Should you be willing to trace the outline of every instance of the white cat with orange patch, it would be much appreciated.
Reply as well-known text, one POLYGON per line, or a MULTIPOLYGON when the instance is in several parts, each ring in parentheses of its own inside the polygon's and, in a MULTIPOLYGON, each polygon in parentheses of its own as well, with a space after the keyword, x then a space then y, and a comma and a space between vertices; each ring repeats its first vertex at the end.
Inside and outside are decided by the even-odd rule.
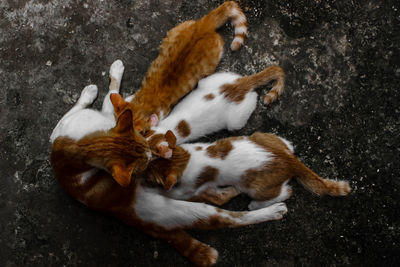
MULTIPOLYGON (((167 131, 171 130, 177 138, 177 144, 181 144, 223 129, 236 130, 244 127, 256 107, 258 94, 252 90, 258 87, 266 84, 271 81, 275 82, 272 89, 268 92, 264 98, 264 103, 268 104, 276 100, 284 92, 284 81, 285 75, 283 70, 277 66, 271 66, 256 74, 245 77, 230 72, 218 73, 212 75, 199 81, 198 87, 178 103, 167 117, 158 123, 157 116, 153 114, 151 118, 153 126, 146 137, 149 142, 151 147, 156 146, 165 152, 170 157, 173 151, 168 151, 168 146, 166 142, 162 143, 162 138, 167 131)), ((120 106, 125 106, 126 102, 118 94, 112 94, 111 98, 116 111, 120 106)))
POLYGON ((319 195, 328 194, 334 196, 343 196, 348 194, 351 190, 347 181, 336 181, 322 178, 305 166, 293 153, 293 148, 290 142, 275 135, 257 132, 250 136, 234 137, 222 139, 212 143, 206 143, 184 144, 175 148, 170 159, 159 158, 150 162, 146 171, 146 178, 149 182, 163 185, 165 189, 171 189, 167 192, 160 189, 153 189, 171 198, 195 201, 208 202, 221 205, 240 193, 244 193, 253 199, 249 206, 251 210, 267 207, 275 203, 284 201, 292 195, 292 189, 286 184, 293 176, 311 191, 319 195), (180 182, 172 187, 178 181, 180 182))

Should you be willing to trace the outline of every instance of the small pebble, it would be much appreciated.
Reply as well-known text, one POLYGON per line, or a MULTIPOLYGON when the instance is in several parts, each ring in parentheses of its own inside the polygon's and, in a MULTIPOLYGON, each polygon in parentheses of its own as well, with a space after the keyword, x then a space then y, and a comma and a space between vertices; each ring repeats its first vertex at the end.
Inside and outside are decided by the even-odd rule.
POLYGON ((131 17, 127 20, 126 24, 128 28, 132 28, 134 25, 134 19, 135 18, 131 17))

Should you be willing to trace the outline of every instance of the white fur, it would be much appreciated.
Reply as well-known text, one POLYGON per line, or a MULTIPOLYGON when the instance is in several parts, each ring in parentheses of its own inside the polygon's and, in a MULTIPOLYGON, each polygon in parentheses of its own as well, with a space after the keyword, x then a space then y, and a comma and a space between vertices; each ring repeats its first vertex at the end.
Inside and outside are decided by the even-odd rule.
POLYGON ((180 184, 175 186, 165 194, 170 197, 177 199, 189 199, 200 194, 205 190, 211 187, 234 186, 244 193, 251 194, 248 188, 242 185, 242 176, 246 170, 260 168, 266 165, 272 159, 273 155, 254 143, 246 139, 241 140, 236 140, 232 142, 233 148, 229 153, 225 159, 215 158, 211 158, 208 154, 206 150, 207 147, 212 145, 215 143, 207 144, 203 143, 199 144, 183 144, 182 147, 188 151, 191 155, 189 162, 182 176, 180 184), (219 171, 218 175, 215 181, 206 183, 198 188, 196 186, 196 179, 207 166, 217 168, 219 171), (195 148, 200 145, 205 148, 199 151, 195 148))
POLYGON ((240 24, 242 24, 246 22, 246 17, 240 12, 236 9, 232 9, 231 14, 231 15, 233 18, 231 23, 233 27, 234 26, 240 24))
POLYGON ((257 93, 253 92, 248 93, 243 101, 239 103, 228 101, 220 91, 221 86, 228 83, 233 83, 242 76, 227 71, 226 73, 218 73, 210 76, 199 81, 198 87, 176 105, 167 118, 161 120, 158 126, 152 128, 157 133, 166 133, 167 130, 172 130, 177 138, 177 144, 181 144, 198 138, 222 129, 235 130, 243 127, 256 107, 257 101, 257 93), (191 132, 189 136, 185 137, 180 136, 176 128, 180 121, 184 120, 189 124, 191 132), (211 100, 207 100, 204 96, 212 94, 216 97, 211 100))
POLYGON ((239 34, 243 34, 247 35, 247 27, 245 26, 237 26, 239 27, 235 27, 235 35, 239 34))
POLYGON ((82 185, 86 183, 88 179, 89 178, 91 177, 99 171, 100 170, 96 168, 92 168, 94 169, 91 169, 87 171, 80 174, 80 184, 82 184, 82 185))
POLYGON ((110 77, 117 82, 115 90, 110 90, 103 101, 102 112, 91 109, 87 109, 88 106, 93 103, 97 96, 98 90, 96 85, 90 85, 85 87, 82 92, 80 97, 74 107, 63 116, 54 129, 50 137, 50 142, 53 143, 56 138, 60 136, 65 136, 77 141, 87 135, 96 131, 108 130, 114 127, 116 123, 114 116, 114 110, 110 98, 110 93, 118 93, 124 69, 122 62, 123 61, 117 60, 110 66, 110 77))
POLYGON ((208 219, 213 216, 229 219, 230 224, 240 226, 264 222, 270 220, 276 220, 281 218, 287 211, 286 205, 283 203, 279 203, 269 207, 248 212, 239 216, 234 216, 230 213, 221 210, 217 211, 215 207, 206 204, 200 203, 177 200, 165 197, 159 194, 158 190, 144 187, 139 187, 136 192, 136 200, 133 205, 137 215, 142 221, 153 223, 160 225, 169 230, 176 228, 188 227, 197 222, 208 219))

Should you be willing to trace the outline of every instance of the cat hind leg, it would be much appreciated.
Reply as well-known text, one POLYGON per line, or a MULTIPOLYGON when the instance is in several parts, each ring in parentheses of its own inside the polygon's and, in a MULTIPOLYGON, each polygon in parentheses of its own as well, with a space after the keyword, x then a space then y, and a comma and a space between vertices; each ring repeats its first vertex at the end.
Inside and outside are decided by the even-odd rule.
POLYGON ((280 194, 276 197, 271 199, 265 200, 252 200, 248 206, 249 210, 254 210, 264 208, 272 205, 279 202, 282 202, 290 198, 293 193, 291 186, 287 185, 287 181, 282 185, 280 194))
POLYGON ((233 198, 239 195, 241 193, 236 188, 232 186, 222 188, 218 187, 211 187, 206 189, 196 196, 190 199, 190 201, 199 202, 204 202, 209 203, 220 206, 228 202, 233 198))
POLYGON ((98 89, 96 85, 88 85, 83 89, 79 98, 77 102, 77 106, 78 104, 81 108, 85 108, 93 103, 96 98, 98 94, 98 89))
POLYGON ((107 95, 105 97, 103 101, 102 112, 104 114, 114 114, 114 108, 112 104, 110 99, 110 95, 113 93, 119 93, 122 78, 124 71, 124 66, 121 60, 115 60, 110 67, 110 71, 109 74, 110 80, 109 91, 107 95))

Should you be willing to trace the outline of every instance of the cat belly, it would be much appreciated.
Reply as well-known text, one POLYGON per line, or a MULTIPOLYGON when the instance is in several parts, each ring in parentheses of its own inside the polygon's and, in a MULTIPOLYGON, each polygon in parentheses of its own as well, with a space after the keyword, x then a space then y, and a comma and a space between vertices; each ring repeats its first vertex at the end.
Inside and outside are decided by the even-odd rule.
POLYGON ((69 116, 64 118, 58 123, 50 137, 50 142, 54 142, 55 139, 60 136, 66 136, 72 139, 77 140, 82 139, 85 135, 101 130, 108 130, 114 127, 116 123, 114 118, 105 116, 100 112, 88 109, 86 109, 81 111, 74 113, 69 116))

